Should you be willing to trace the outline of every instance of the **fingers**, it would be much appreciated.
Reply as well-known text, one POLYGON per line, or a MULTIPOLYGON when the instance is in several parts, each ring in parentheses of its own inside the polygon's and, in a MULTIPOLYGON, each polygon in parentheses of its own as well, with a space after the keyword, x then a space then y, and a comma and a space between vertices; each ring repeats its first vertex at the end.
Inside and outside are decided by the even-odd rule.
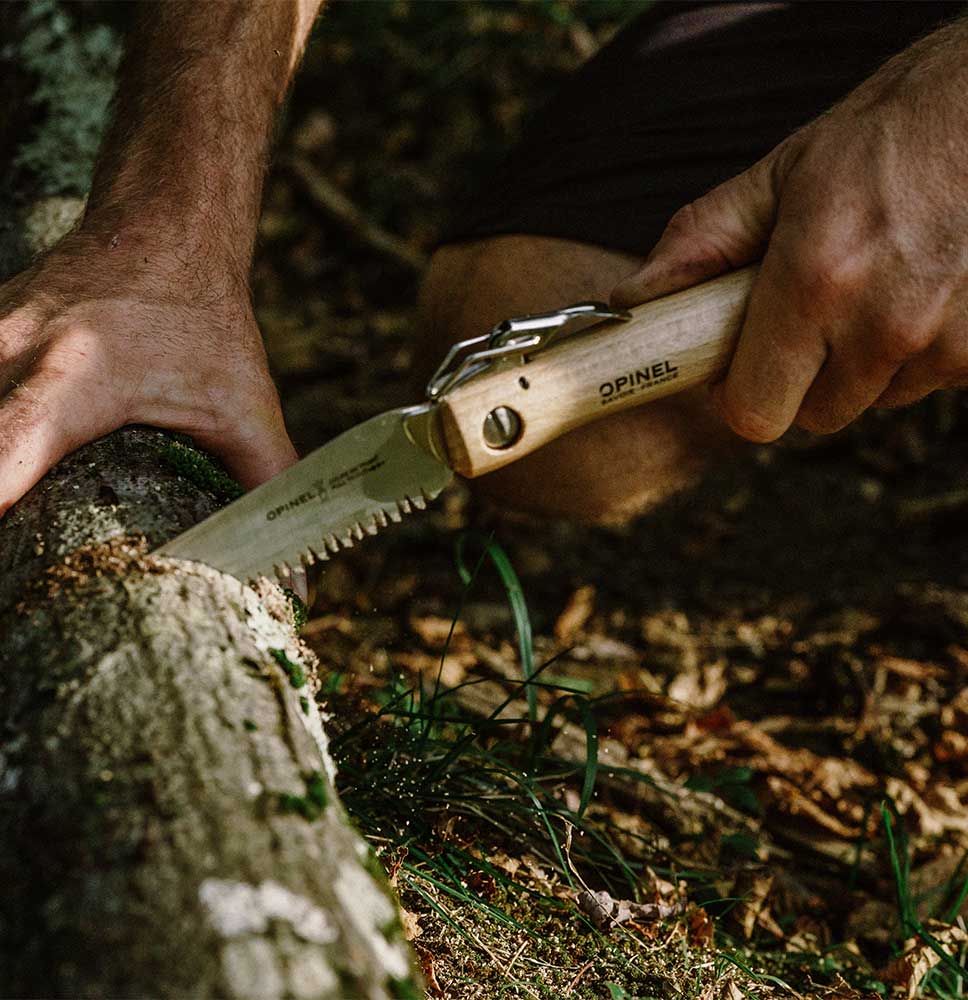
MULTIPOLYGON (((126 422, 104 405, 98 407, 94 400, 106 398, 106 392, 91 390, 90 381, 70 378, 65 374, 37 370, 0 400, 0 515, 5 513, 62 458, 85 442, 102 436, 126 422)), ((204 440, 205 435, 196 435, 200 444, 220 457, 232 475, 248 489, 296 462, 297 455, 287 435, 277 405, 269 413, 245 413, 227 434, 204 440)))
POLYGON ((677 291, 755 261, 763 252, 775 219, 777 206, 776 173, 784 155, 784 147, 780 147, 748 170, 714 189, 677 212, 640 270, 619 283, 612 292, 612 304, 620 308, 628 308, 656 297, 677 291))
POLYGON ((877 402, 891 383, 899 369, 898 346, 891 344, 883 326, 874 325, 859 318, 850 326, 837 332, 823 368, 805 395, 795 421, 802 428, 813 433, 828 434, 841 430, 877 402))
POLYGON ((873 405, 881 407, 900 407, 913 404, 938 389, 965 387, 968 383, 968 325, 966 328, 948 329, 941 334, 929 349, 900 367, 873 405))
POLYGON ((767 254, 752 293, 744 325, 730 369, 716 393, 724 417, 736 432, 755 441, 774 441, 794 422, 810 432, 827 434, 840 430, 873 405, 900 405, 917 400, 934 389, 968 380, 965 337, 961 330, 939 336, 949 296, 944 289, 903 297, 879 283, 869 261, 852 262, 850 255, 832 251, 815 255, 782 253, 783 239, 779 235, 767 254))
POLYGON ((752 291, 744 324, 731 365, 724 380, 712 389, 714 399, 723 417, 734 432, 754 442, 769 442, 781 436, 795 420, 805 395, 827 359, 828 347, 821 329, 799 309, 784 267, 778 260, 778 254, 772 250, 767 254, 752 291))
POLYGON ((103 418, 92 406, 90 398, 59 379, 36 373, 13 388, 0 402, 0 516, 4 513, 47 473, 50 467, 85 441, 102 435, 112 428, 103 424, 103 418))
POLYGON ((942 387, 938 380, 934 366, 923 361, 918 361, 902 367, 896 373, 888 385, 872 404, 877 407, 890 408, 898 408, 907 406, 917 402, 937 389, 942 387))

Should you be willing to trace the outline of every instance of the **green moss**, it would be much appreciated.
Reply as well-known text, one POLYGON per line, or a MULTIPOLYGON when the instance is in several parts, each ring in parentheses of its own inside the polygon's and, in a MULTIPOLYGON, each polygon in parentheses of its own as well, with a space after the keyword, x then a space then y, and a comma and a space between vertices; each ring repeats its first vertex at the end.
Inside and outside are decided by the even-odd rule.
POLYGON ((309 713, 310 705, 309 700, 305 697, 300 697, 300 705, 302 710, 304 714, 308 715, 309 713))
POLYGON ((307 797, 322 809, 327 805, 328 799, 328 793, 324 778, 319 771, 313 771, 307 780, 307 797))
POLYGON ((243 726, 246 731, 252 732, 258 729, 257 725, 252 719, 246 718, 243 721, 243 726))
POLYGON ((407 977, 401 979, 391 978, 387 984, 391 996, 397 1000, 422 1000, 425 994, 413 977, 407 977))
POLYGON ((245 490, 212 458, 198 449, 184 436, 179 435, 166 440, 160 451, 160 457, 175 471, 198 487, 205 490, 220 500, 228 502, 242 496, 245 490))
POLYGON ((298 814, 308 821, 312 821, 320 817, 328 804, 328 792, 324 777, 319 771, 313 771, 304 776, 306 787, 305 794, 301 796, 290 793, 279 793, 279 807, 284 812, 293 812, 298 814))
POLYGON ((293 688, 298 689, 304 686, 307 680, 305 672, 301 665, 290 660, 283 649, 270 649, 269 653, 286 673, 293 688))
POLYGON ((304 627, 308 620, 308 609, 306 605, 296 593, 289 588, 282 588, 285 595, 290 603, 292 612, 294 629, 298 632, 304 627))

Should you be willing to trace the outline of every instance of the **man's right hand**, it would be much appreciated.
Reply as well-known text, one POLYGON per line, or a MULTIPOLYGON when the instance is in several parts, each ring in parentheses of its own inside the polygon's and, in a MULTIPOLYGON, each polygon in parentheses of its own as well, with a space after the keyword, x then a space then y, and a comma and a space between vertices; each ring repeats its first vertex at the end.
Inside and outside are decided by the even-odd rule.
POLYGON ((241 483, 250 488, 293 463, 297 456, 284 427, 277 393, 268 372, 265 353, 243 276, 211 259, 184 259, 155 240, 140 240, 130 234, 90 233, 81 228, 26 271, 0 286, 0 515, 6 511, 63 456, 88 441, 129 423, 143 423, 183 431, 218 457, 241 483))

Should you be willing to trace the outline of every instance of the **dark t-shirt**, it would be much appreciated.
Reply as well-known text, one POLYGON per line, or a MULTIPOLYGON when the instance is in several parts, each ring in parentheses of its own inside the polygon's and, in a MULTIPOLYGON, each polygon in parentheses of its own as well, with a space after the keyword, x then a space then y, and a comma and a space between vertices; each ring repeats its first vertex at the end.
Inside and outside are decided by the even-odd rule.
POLYGON ((658 3, 628 25, 572 78, 529 126, 524 137, 483 192, 476 192, 458 212, 446 243, 505 233, 529 233, 577 240, 637 254, 647 253, 676 209, 757 161, 789 134, 825 110, 894 55, 942 23, 964 12, 965 3, 923 2, 708 4, 658 3))

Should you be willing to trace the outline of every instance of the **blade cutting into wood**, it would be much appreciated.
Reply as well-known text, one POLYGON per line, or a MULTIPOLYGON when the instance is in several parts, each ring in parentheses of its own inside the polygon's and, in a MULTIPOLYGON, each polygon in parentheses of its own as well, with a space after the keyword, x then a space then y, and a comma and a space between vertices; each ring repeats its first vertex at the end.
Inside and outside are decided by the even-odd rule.
POLYGON ((199 561, 244 580, 315 563, 378 531, 437 496, 452 479, 451 469, 411 439, 406 430, 406 419, 420 412, 420 408, 403 408, 381 414, 345 432, 296 464, 158 549, 158 555, 199 561))

